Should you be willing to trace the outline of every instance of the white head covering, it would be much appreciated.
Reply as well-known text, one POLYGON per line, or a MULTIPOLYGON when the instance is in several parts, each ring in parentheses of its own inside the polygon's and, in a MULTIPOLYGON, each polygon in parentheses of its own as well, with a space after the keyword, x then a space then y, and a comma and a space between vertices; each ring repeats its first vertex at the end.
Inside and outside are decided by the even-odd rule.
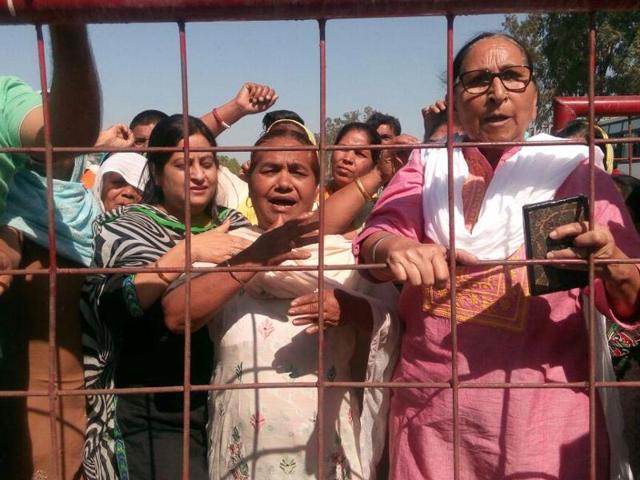
POLYGON ((93 192, 104 212, 105 208, 101 198, 104 174, 114 172, 119 174, 124 178, 127 183, 141 191, 143 191, 149 179, 148 169, 146 168, 147 164, 147 159, 143 156, 137 153, 129 152, 119 152, 107 157, 101 165, 97 172, 93 188, 93 192))

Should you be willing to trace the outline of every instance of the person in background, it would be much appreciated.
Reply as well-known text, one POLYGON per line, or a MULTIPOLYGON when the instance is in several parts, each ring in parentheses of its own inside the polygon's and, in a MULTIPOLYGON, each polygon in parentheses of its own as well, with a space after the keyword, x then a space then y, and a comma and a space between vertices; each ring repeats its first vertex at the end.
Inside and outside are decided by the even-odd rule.
MULTIPOLYGON (((101 113, 100 88, 86 27, 79 25, 50 25, 53 66, 49 104, 51 116, 51 138, 54 146, 93 146, 98 135, 101 113)), ((14 280, 12 291, 7 292, 7 277, 3 276, 2 296, 0 300, 0 389, 17 390, 47 390, 49 383, 50 352, 48 346, 49 280, 46 275, 21 276, 14 280)), ((48 397, 39 396, 0 399, 0 468, 3 478, 53 478, 57 475, 51 443, 48 397)), ((41 96, 15 77, 0 77, 0 144, 4 147, 38 147, 44 145, 44 122, 41 96)), ((75 304, 69 293, 83 278, 73 275, 58 283, 56 301, 58 381, 57 388, 82 388, 79 335, 75 304)), ((58 425, 65 443, 62 452, 63 479, 78 478, 84 419, 84 402, 80 396, 59 398, 58 425)), ((46 268, 49 260, 48 251, 30 242, 27 251, 20 247, 20 234, 14 229, 2 227, 0 244, 2 269, 22 267, 28 270, 46 268)), ((0 213, 5 213, 13 200, 7 199, 16 174, 25 173, 25 167, 44 170, 44 154, 33 155, 0 153, 0 213)), ((53 155, 54 173, 67 170, 73 161, 71 153, 53 155)), ((33 213, 46 218, 46 209, 41 207, 33 213)), ((75 262, 61 262, 59 266, 77 266, 75 262)))
MULTIPOLYGON (((377 280, 405 282, 398 307, 405 329, 393 381, 449 383, 452 379, 452 312, 450 282, 456 282, 457 372, 460 382, 556 384, 585 381, 589 378, 589 339, 581 288, 535 296, 530 296, 525 266, 479 265, 478 260, 519 260, 525 258, 522 205, 587 193, 589 181, 588 147, 555 144, 551 146, 456 148, 453 155, 455 240, 457 265, 455 279, 449 276, 448 154, 444 147, 414 151, 409 162, 388 185, 353 246, 362 263, 386 264, 386 268, 367 271, 377 280)), ((588 478, 590 398, 587 391, 567 388, 539 389, 473 389, 460 389, 458 399, 459 468, 461 478, 588 478)), ((502 33, 483 33, 465 44, 454 58, 454 97, 451 101, 464 134, 463 142, 522 142, 531 121, 535 120, 538 94, 531 56, 519 41, 502 33)), ((393 390, 390 418, 390 465, 392 478, 435 479, 453 478, 453 398, 450 389, 404 388, 393 390)), ((550 233, 551 240, 570 239, 572 247, 548 253, 550 259, 622 259, 640 257, 640 240, 608 173, 595 169, 596 199, 591 207, 596 221, 592 232, 582 223, 563 224, 550 233)), ((640 303, 640 274, 637 265, 608 263, 596 267, 595 304, 598 310, 622 325, 638 327, 640 303)), ((596 478, 628 478, 627 452, 619 431, 611 430, 597 402, 596 455, 596 478)), ((557 138, 539 134, 530 140, 559 142, 557 138)))
MULTIPOLYGON (((189 159, 181 152, 148 152, 149 176, 141 204, 121 206, 99 217, 94 224, 95 242, 93 267, 185 267, 185 201, 189 201, 191 209, 191 251, 193 261, 223 262, 247 246, 247 241, 227 235, 226 231, 248 224, 238 212, 215 205, 218 162, 213 152, 191 152, 189 159), (184 176, 189 174, 189 196, 185 198, 184 176)), ((182 385, 183 381, 184 337, 173 333, 165 327, 160 301, 167 287, 180 274, 172 273, 124 273, 88 275, 82 297, 84 362, 86 388, 105 389, 118 387, 182 385)), ((159 393, 126 395, 94 395, 87 397, 87 426, 83 458, 84 474, 87 479, 180 479, 182 464, 183 393, 159 393)), ((188 116, 188 131, 184 130, 183 115, 173 115, 159 122, 150 134, 149 147, 182 147, 187 136, 192 149, 216 147, 216 143, 212 133, 201 120, 188 116)), ((206 478, 206 392, 198 392, 191 395, 191 434, 190 451, 192 479, 206 478)), ((206 332, 194 330, 191 340, 191 384, 207 384, 211 375, 211 344, 206 332)))
POLYGON ((134 116, 129 125, 129 129, 133 136, 133 146, 141 148, 148 146, 148 142, 152 131, 156 124, 168 117, 168 115, 161 111, 153 109, 148 109, 140 112, 134 116))
POLYGON ((373 171, 380 157, 380 151, 361 147, 365 145, 378 145, 382 142, 377 132, 367 123, 353 122, 343 126, 337 134, 335 144, 339 146, 348 146, 352 148, 333 151, 331 155, 331 179, 327 185, 325 193, 325 199, 330 197, 336 192, 352 183, 356 185, 366 203, 360 210, 351 223, 349 232, 356 231, 363 225, 366 218, 372 209, 378 194, 378 189, 369 192, 362 182, 361 177, 373 171))
POLYGON ((263 131, 265 133, 269 130, 273 123, 282 120, 291 120, 298 123, 298 124, 305 125, 304 120, 296 112, 288 110, 281 110, 272 111, 265 114, 262 119, 263 131))
MULTIPOLYGON (((432 142, 441 142, 446 140, 447 134, 447 110, 446 100, 440 99, 421 110, 424 126, 424 136, 423 140, 425 143, 432 142)), ((454 113, 454 135, 462 133, 454 113)))
MULTIPOLYGON (((553 133, 555 136, 565 138, 583 140, 588 142, 589 138, 589 122, 581 119, 571 121, 561 129, 553 133)), ((609 174, 612 174, 614 167, 614 153, 612 145, 608 143, 606 144, 599 144, 595 146, 604 152, 603 164, 605 169, 609 174)), ((607 133, 598 125, 594 125, 594 130, 595 138, 600 140, 609 138, 607 133)))
POLYGON ((373 112, 367 119, 365 123, 374 129, 378 134, 380 138, 380 143, 384 145, 393 143, 394 138, 402 134, 402 129, 399 121, 396 117, 378 112, 373 112))

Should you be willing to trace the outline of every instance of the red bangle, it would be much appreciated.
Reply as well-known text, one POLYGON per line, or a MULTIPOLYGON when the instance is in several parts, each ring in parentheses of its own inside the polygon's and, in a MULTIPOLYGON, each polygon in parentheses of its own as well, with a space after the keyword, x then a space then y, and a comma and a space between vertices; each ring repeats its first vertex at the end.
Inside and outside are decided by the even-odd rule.
POLYGON ((219 125, 225 129, 229 129, 230 125, 222 120, 217 110, 217 108, 213 108, 212 113, 213 116, 219 125))

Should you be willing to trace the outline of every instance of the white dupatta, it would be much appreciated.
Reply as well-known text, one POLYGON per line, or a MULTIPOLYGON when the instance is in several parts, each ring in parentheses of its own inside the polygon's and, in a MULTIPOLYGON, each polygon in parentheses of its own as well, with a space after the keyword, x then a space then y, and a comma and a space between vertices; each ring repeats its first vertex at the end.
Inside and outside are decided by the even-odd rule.
MULTIPOLYGON (((524 242, 522 206, 553 199, 556 191, 574 169, 588 157, 588 147, 579 145, 525 146, 496 170, 485 194, 477 221, 471 233, 465 227, 462 205, 462 187, 469 171, 461 149, 455 149, 453 153, 456 246, 472 253, 482 260, 506 259, 518 250, 524 242)), ((423 207, 426 235, 435 242, 445 246, 449 246, 448 177, 447 149, 442 148, 421 150, 425 169, 424 174, 423 207)), ((562 139, 543 134, 530 137, 529 141, 557 141, 562 139)), ((596 164, 602 168, 602 152, 596 148, 596 164)))

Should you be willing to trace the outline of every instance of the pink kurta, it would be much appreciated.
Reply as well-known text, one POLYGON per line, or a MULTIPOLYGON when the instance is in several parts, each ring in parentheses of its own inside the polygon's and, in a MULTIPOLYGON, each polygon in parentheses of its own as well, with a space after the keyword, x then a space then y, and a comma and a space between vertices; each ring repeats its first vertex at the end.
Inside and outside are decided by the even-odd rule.
MULTIPOLYGON (((511 269, 477 267, 458 269, 458 376, 463 382, 559 383, 588 380, 588 337, 579 289, 534 297, 529 296, 524 266, 511 269)), ((564 388, 524 389, 474 389, 459 389, 460 472, 463 479, 588 479, 589 459, 589 392, 564 388)), ((390 446, 392 479, 453 479, 453 422, 451 390, 423 389, 394 389, 390 415, 390 446)), ((420 289, 405 285, 400 298, 399 311, 405 327, 400 356, 394 375, 394 381, 447 382, 451 380, 452 347, 448 292, 431 292, 427 312, 422 311, 423 295, 420 289)), ((388 231, 425 243, 431 242, 425 235, 422 200, 424 169, 420 152, 415 151, 407 164, 394 178, 378 202, 365 227, 354 243, 354 252, 357 257, 362 240, 377 231, 388 231)), ((622 251, 631 257, 640 257, 640 242, 619 195, 607 173, 597 170, 595 221, 609 227, 622 251)), ((588 192, 588 165, 580 165, 556 192, 556 199, 588 192)), ((608 442, 602 414, 598 411, 598 478, 608 478, 608 442)), ((465 221, 472 226, 477 208, 473 200, 479 170, 470 166, 469 184, 463 187, 465 221)), ((602 284, 597 282, 596 306, 602 313, 616 320, 609 308, 602 284)), ((477 149, 464 149, 466 161, 480 155, 477 149)), ((497 168, 510 158, 512 151, 504 156, 497 168)), ((522 248, 511 258, 524 258, 522 248)))

